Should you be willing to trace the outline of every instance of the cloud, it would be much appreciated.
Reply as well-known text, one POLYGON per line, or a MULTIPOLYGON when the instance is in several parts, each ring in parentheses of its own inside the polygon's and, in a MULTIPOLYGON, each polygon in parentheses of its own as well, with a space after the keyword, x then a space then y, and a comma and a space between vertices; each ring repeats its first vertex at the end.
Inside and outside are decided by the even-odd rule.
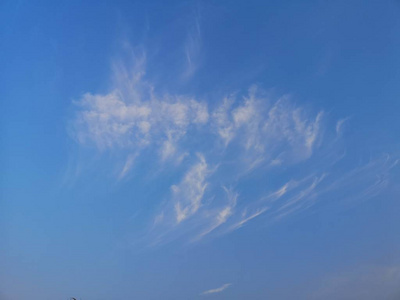
POLYGON ((233 138, 235 134, 234 126, 233 126, 230 115, 231 107, 233 103, 233 99, 225 97, 222 103, 216 110, 213 114, 213 119, 218 134, 223 141, 226 147, 233 138))
POLYGON ((77 104, 83 109, 77 113, 75 124, 75 136, 80 144, 86 144, 92 142, 101 150, 114 147, 126 147, 134 145, 142 146, 146 144, 146 132, 143 128, 143 124, 149 117, 152 111, 150 106, 146 105, 128 104, 124 102, 116 90, 106 95, 94 95, 87 93, 82 98, 77 104))
POLYGON ((132 167, 134 163, 134 161, 137 155, 133 154, 129 154, 127 158, 123 168, 119 175, 119 179, 120 179, 124 178, 129 171, 132 167))
POLYGON ((221 105, 217 108, 213 114, 213 123, 217 133, 226 147, 233 142, 244 150, 243 156, 249 166, 256 166, 260 163, 267 160, 272 164, 280 164, 284 162, 294 162, 303 160, 309 158, 312 154, 318 138, 321 137, 321 123, 323 119, 323 111, 319 112, 314 118, 310 117, 302 108, 294 106, 290 101, 288 97, 283 97, 274 102, 267 98, 258 97, 257 91, 257 87, 253 86, 249 90, 248 96, 244 97, 244 101, 233 108, 237 101, 231 96, 224 99, 221 105))
POLYGON ((183 79, 187 79, 193 76, 197 69, 199 65, 200 55, 201 54, 202 42, 201 27, 199 10, 194 18, 194 22, 187 34, 186 41, 184 45, 184 51, 186 63, 185 69, 183 73, 183 79))
POLYGON ((294 104, 289 96, 267 97, 259 87, 251 86, 243 96, 239 93, 228 93, 213 105, 208 105, 207 99, 200 101, 195 95, 159 94, 156 87, 145 79, 146 55, 133 55, 134 64, 119 62, 113 64, 113 84, 107 93, 85 93, 75 104, 76 111, 71 124, 71 135, 80 146, 103 153, 108 152, 117 153, 118 179, 128 178, 129 173, 141 164, 146 163, 146 168, 141 169, 141 175, 147 172, 155 172, 148 177, 153 178, 160 174, 170 173, 172 181, 164 191, 162 202, 167 203, 160 208, 160 203, 155 204, 157 208, 149 223, 150 230, 161 230, 155 235, 157 241, 169 240, 183 234, 191 241, 241 228, 250 221, 261 216, 268 222, 278 221, 331 198, 335 194, 340 194, 342 199, 357 201, 372 198, 388 187, 391 181, 391 169, 397 165, 396 157, 387 157, 351 167, 349 163, 341 164, 343 149, 340 140, 345 119, 329 123, 323 111, 313 112, 303 106, 294 104), (221 186, 231 187, 222 192, 221 186))
MULTIPOLYGON (((312 154, 316 141, 321 133, 320 129, 323 112, 318 113, 314 119, 300 107, 296 107, 285 97, 274 102, 267 98, 258 97, 256 86, 251 87, 247 96, 241 101, 232 96, 224 98, 219 106, 210 112, 206 102, 196 100, 195 97, 182 95, 157 95, 154 86, 145 80, 145 59, 143 54, 130 70, 121 63, 114 63, 113 88, 109 93, 103 94, 86 93, 75 103, 78 109, 72 124, 71 134, 80 145, 93 146, 101 151, 120 150, 134 152, 137 157, 146 149, 157 153, 161 161, 174 160, 178 162, 184 153, 191 153, 186 149, 181 149, 182 141, 195 140, 198 135, 205 134, 214 145, 210 144, 210 149, 218 149, 218 137, 224 146, 243 151, 240 155, 241 161, 246 164, 248 169, 253 169, 266 161, 273 165, 297 162, 309 158, 312 154)), ((124 177, 129 168, 121 171, 124 177)))
MULTIPOLYGON (((72 136, 83 146, 94 146, 102 151, 109 150, 127 150, 134 151, 138 157, 144 149, 155 149, 159 156, 160 160, 178 159, 183 155, 179 150, 179 143, 193 126, 201 126, 207 123, 209 116, 207 104, 182 95, 174 95, 154 96, 153 87, 143 79, 144 73, 144 62, 136 63, 132 72, 120 64, 114 64, 114 87, 112 91, 106 94, 98 94, 86 93, 75 103, 78 108, 75 118, 72 124, 72 136)), ((125 165, 125 171, 120 171, 124 176, 127 170, 125 165)))
POLYGON ((306 177, 299 181, 290 181, 290 187, 276 204, 272 205, 271 208, 274 220, 278 220, 322 202, 335 201, 337 206, 359 203, 375 197, 388 188, 396 181, 393 179, 397 161, 396 156, 385 156, 377 158, 359 166, 341 172, 337 172, 323 173, 318 176, 306 177))
POLYGON ((336 126, 336 134, 339 136, 341 136, 343 131, 344 124, 350 119, 348 118, 343 118, 345 119, 341 119, 337 121, 336 126))
POLYGON ((274 201, 278 199, 284 195, 291 189, 298 184, 294 181, 290 181, 286 183, 281 187, 275 191, 264 197, 264 201, 268 200, 269 201, 274 201))
POLYGON ((237 193, 232 190, 225 187, 223 187, 226 193, 228 201, 227 205, 218 210, 213 218, 214 219, 211 225, 196 238, 197 241, 213 231, 220 226, 226 222, 230 216, 234 213, 234 209, 236 205, 238 196, 238 193, 237 193))
POLYGON ((308 198, 309 200, 312 196, 312 194, 315 190, 320 182, 324 179, 326 175, 322 174, 321 176, 313 178, 312 182, 302 190, 296 191, 296 194, 294 196, 290 197, 286 200, 284 204, 281 204, 279 208, 277 210, 277 214, 279 214, 275 217, 278 219, 283 217, 284 216, 294 212, 301 208, 303 206, 304 202, 303 200, 308 198))
POLYGON ((253 219, 264 213, 264 212, 268 210, 268 207, 264 207, 264 208, 257 209, 255 212, 249 215, 246 214, 247 211, 247 209, 243 215, 243 218, 238 222, 232 226, 230 230, 235 230, 243 226, 244 224, 253 219))
POLYGON ((217 293, 219 293, 223 291, 232 285, 231 283, 226 283, 228 284, 225 284, 218 288, 208 290, 201 293, 201 295, 207 295, 217 293))
POLYGON ((184 177, 180 184, 172 186, 173 196, 175 203, 176 222, 179 223, 186 219, 197 212, 201 205, 201 203, 205 190, 207 186, 206 177, 209 172, 206 160, 202 154, 197 154, 198 158, 198 162, 193 166, 189 170, 184 176, 184 177))

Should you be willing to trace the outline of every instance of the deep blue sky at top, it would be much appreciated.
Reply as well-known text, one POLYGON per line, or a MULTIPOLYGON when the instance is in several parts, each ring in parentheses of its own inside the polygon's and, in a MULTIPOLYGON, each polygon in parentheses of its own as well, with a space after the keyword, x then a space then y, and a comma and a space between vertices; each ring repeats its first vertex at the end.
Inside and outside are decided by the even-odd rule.
MULTIPOLYGON (((0 5, 0 190, 0 299, 67 299, 71 297, 86 299, 285 299, 337 299, 342 298, 393 299, 400 294, 400 243, 398 165, 400 133, 400 1, 36 1, 2 1, 0 5), (174 152, 163 152, 164 116, 145 119, 156 129, 148 147, 137 146, 136 139, 120 135, 104 150, 98 142, 110 138, 104 131, 97 136, 84 127, 93 125, 81 112, 98 113, 102 104, 110 103, 114 91, 120 92, 124 109, 149 104, 148 85, 158 100, 150 108, 155 111, 166 103, 203 104, 207 107, 207 118, 184 129, 172 127, 174 152), (281 97, 291 98, 280 116, 294 115, 297 107, 306 112, 300 121, 310 125, 319 137, 304 156, 296 139, 303 134, 307 140, 308 130, 296 131, 296 124, 281 126, 278 133, 290 131, 288 141, 266 135, 257 136, 257 146, 242 149, 240 143, 252 134, 251 118, 239 125, 239 112, 246 112, 243 98, 250 97, 252 85, 258 87, 257 101, 249 103, 260 109, 260 122, 270 120, 266 111, 281 97), (288 182, 288 201, 300 195, 304 205, 295 214, 275 219, 287 206, 263 201, 288 182), (205 190, 198 208, 190 198, 192 189, 185 176, 205 164, 206 171, 199 183, 205 190), (232 122, 220 125, 217 113, 224 97, 236 98, 228 112, 232 122), (229 125, 237 132, 230 148, 218 139, 218 130, 229 125), (129 80, 117 79, 125 71, 143 74, 132 92, 127 88, 129 80), (258 152, 266 138, 275 152, 258 152), (189 209, 180 222, 178 204, 189 209), (243 165, 261 160, 260 165, 250 171, 243 165), (284 156, 289 162, 278 167, 270 167, 284 156), (98 104, 84 102, 89 93, 98 104), (319 123, 316 116, 322 111, 324 120, 319 123), (91 143, 82 142, 78 136, 86 136, 91 143), (230 284, 221 290, 203 293, 230 284), (234 227, 242 221, 247 225, 234 227)), ((115 124, 131 126, 126 120, 118 119, 115 124)), ((283 116, 274 125, 280 128, 283 116)))

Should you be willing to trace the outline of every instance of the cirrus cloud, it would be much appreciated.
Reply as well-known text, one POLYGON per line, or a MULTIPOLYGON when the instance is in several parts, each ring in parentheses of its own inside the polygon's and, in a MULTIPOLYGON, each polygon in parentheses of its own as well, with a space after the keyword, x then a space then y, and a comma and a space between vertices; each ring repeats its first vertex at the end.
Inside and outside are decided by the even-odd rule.
POLYGON ((189 235, 192 242, 212 234, 216 235, 236 230, 262 215, 272 222, 292 215, 317 203, 320 196, 328 197, 333 191, 349 189, 347 183, 352 180, 358 184, 346 192, 354 198, 368 198, 376 195, 388 185, 390 169, 396 157, 390 157, 388 163, 380 159, 336 173, 333 167, 343 158, 343 151, 338 141, 342 138, 344 119, 331 126, 332 135, 326 134, 328 121, 323 110, 315 112, 293 103, 290 96, 268 97, 257 86, 253 86, 241 97, 230 94, 215 104, 192 95, 158 94, 155 86, 145 80, 145 55, 138 60, 131 69, 122 62, 114 64, 113 86, 108 94, 85 93, 76 103, 76 111, 70 133, 81 147, 91 147, 100 152, 110 151, 123 153, 125 159, 117 179, 125 178, 144 154, 151 157, 152 169, 164 166, 175 175, 175 181, 164 193, 164 204, 157 206, 150 228, 152 239, 159 241, 167 241, 177 237, 176 231, 189 235), (252 182, 254 188, 244 188, 245 183, 252 182), (294 172, 300 164, 303 170, 294 172), (274 183, 265 178, 277 178, 274 183), (379 181, 374 180, 379 175, 379 181))

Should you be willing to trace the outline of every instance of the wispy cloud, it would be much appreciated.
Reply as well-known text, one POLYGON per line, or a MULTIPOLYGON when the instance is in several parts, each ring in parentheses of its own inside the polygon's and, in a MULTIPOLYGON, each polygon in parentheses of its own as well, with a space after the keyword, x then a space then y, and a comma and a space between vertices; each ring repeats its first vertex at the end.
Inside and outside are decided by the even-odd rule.
POLYGON ((202 45, 202 36, 201 31, 200 14, 198 9, 194 18, 193 19, 193 23, 189 31, 188 30, 186 41, 184 45, 184 52, 186 61, 186 65, 185 69, 183 73, 183 79, 187 79, 194 75, 199 65, 200 56, 202 45))
POLYGON ((336 124, 336 133, 339 137, 340 136, 343 134, 343 130, 344 124, 350 119, 348 118, 344 118, 339 120, 338 120, 336 124))
POLYGON ((312 182, 307 186, 303 189, 297 191, 295 195, 287 199, 284 204, 281 204, 279 208, 277 210, 277 214, 279 214, 275 217, 278 219, 301 208, 304 203, 304 199, 310 199, 315 190, 320 182, 324 179, 326 175, 322 174, 321 176, 313 178, 312 182))
POLYGON ((118 153, 125 158, 118 162, 119 169, 117 179, 126 178, 143 156, 147 157, 146 163, 152 164, 151 170, 165 168, 173 174, 174 182, 164 193, 163 201, 167 203, 149 220, 151 230, 162 228, 157 237, 157 242, 182 234, 187 235, 189 240, 198 240, 206 236, 216 235, 238 229, 257 217, 272 221, 281 220, 321 202, 339 191, 348 199, 367 199, 377 195, 390 184, 390 168, 396 167, 396 156, 369 162, 352 168, 347 165, 336 170, 344 151, 339 147, 345 119, 329 124, 323 111, 314 113, 300 105, 295 105, 289 96, 275 98, 265 96, 258 86, 252 86, 242 98, 233 93, 229 93, 210 108, 205 100, 200 101, 193 95, 157 94, 157 88, 147 81, 145 76, 146 54, 134 55, 132 68, 122 62, 114 63, 113 85, 107 94, 85 93, 76 103, 77 110, 72 125, 71 134, 80 145, 97 149, 101 154, 108 151, 118 153), (250 192, 243 187, 249 178, 259 186, 250 192), (235 187, 226 189, 222 195, 221 186, 235 187), (265 178, 277 178, 273 184, 265 178), (327 125, 331 133, 327 134, 327 125))
POLYGON ((228 283, 226 284, 225 284, 218 288, 207 290, 201 293, 201 295, 206 295, 218 293, 222 292, 232 285, 232 283, 228 283))
POLYGON ((234 209, 236 205, 238 196, 238 193, 237 193, 232 190, 225 187, 224 188, 224 189, 227 195, 228 203, 227 205, 218 210, 217 211, 214 217, 214 219, 211 225, 204 231, 200 233, 196 239, 197 240, 201 239, 202 238, 213 231, 220 226, 226 222, 230 216, 234 213, 234 209))
POLYGON ((246 212, 244 214, 242 219, 231 227, 230 230, 235 230, 241 227, 246 223, 251 220, 259 216, 269 209, 267 208, 269 207, 266 207, 258 209, 255 212, 249 215, 247 215, 247 209, 246 212))
MULTIPOLYGON (((79 108, 72 126, 72 135, 82 145, 92 145, 103 151, 111 149, 119 149, 135 151, 138 156, 143 149, 153 148, 157 149, 160 159, 164 161, 170 159, 180 159, 183 153, 179 152, 179 142, 193 126, 200 126, 208 123, 208 109, 206 103, 197 101, 189 97, 174 95, 168 95, 156 97, 153 92, 153 87, 143 79, 144 73, 144 62, 136 63, 132 71, 120 64, 115 64, 114 71, 114 89, 106 95, 86 93, 80 100, 75 102, 79 108)), ((128 172, 133 161, 132 155, 128 156, 127 163, 121 172, 123 178, 128 172)))
POLYGON ((218 134, 223 141, 223 142, 226 147, 233 138, 235 134, 235 130, 231 118, 230 113, 232 105, 234 101, 232 98, 225 97, 223 100, 221 105, 217 108, 213 114, 213 120, 215 124, 216 130, 218 134))
MULTIPOLYGON (((156 95, 154 87, 144 79, 145 59, 140 59, 130 71, 120 63, 114 65, 114 88, 108 94, 95 94, 87 93, 79 100, 75 102, 79 109, 72 125, 72 136, 82 145, 92 145, 103 151, 111 149, 133 150, 138 157, 144 149, 155 149, 161 161, 172 160, 180 160, 189 149, 180 149, 181 140, 189 137, 193 139, 201 132, 211 137, 210 141, 216 141, 210 148, 218 148, 218 136, 224 145, 241 150, 241 162, 247 164, 247 169, 256 167, 267 160, 272 164, 277 161, 281 164, 299 161, 309 158, 319 135, 323 113, 318 113, 314 120, 304 110, 291 104, 287 96, 275 102, 257 96, 257 89, 254 85, 242 102, 231 96, 224 99, 219 107, 210 113, 206 102, 198 101, 193 97, 180 95, 156 95)), ((132 164, 132 155, 121 172, 124 177, 132 164)))
POLYGON ((248 166, 252 166, 264 161, 284 163, 304 160, 311 156, 317 140, 321 134, 320 128, 323 117, 323 112, 319 112, 314 118, 310 117, 302 108, 294 106, 290 101, 288 97, 283 97, 274 102, 267 98, 258 97, 257 91, 257 87, 253 86, 249 91, 248 96, 244 98, 243 102, 233 108, 236 101, 231 97, 224 99, 222 103, 213 114, 214 125, 217 133, 222 140, 225 146, 233 142, 245 151, 243 156, 248 166))
POLYGON ((120 179, 124 178, 132 167, 134 163, 134 161, 137 156, 136 154, 129 154, 127 158, 125 163, 122 169, 122 170, 119 175, 119 179, 120 179))
POLYGON ((197 212, 201 205, 201 203, 205 190, 207 186, 206 177, 208 172, 209 172, 208 168, 207 163, 203 155, 198 154, 198 161, 185 175, 182 181, 179 185, 173 185, 171 188, 173 192, 173 197, 175 200, 175 204, 176 222, 179 223, 197 212))

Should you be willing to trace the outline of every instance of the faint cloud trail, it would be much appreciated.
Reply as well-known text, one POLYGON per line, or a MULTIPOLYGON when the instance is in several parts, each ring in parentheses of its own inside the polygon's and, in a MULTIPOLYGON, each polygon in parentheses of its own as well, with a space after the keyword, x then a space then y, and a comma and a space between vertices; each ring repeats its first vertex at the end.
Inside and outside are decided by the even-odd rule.
POLYGON ((201 293, 201 295, 206 295, 218 293, 222 292, 232 285, 232 283, 228 283, 226 284, 225 284, 218 288, 208 290, 201 293))

